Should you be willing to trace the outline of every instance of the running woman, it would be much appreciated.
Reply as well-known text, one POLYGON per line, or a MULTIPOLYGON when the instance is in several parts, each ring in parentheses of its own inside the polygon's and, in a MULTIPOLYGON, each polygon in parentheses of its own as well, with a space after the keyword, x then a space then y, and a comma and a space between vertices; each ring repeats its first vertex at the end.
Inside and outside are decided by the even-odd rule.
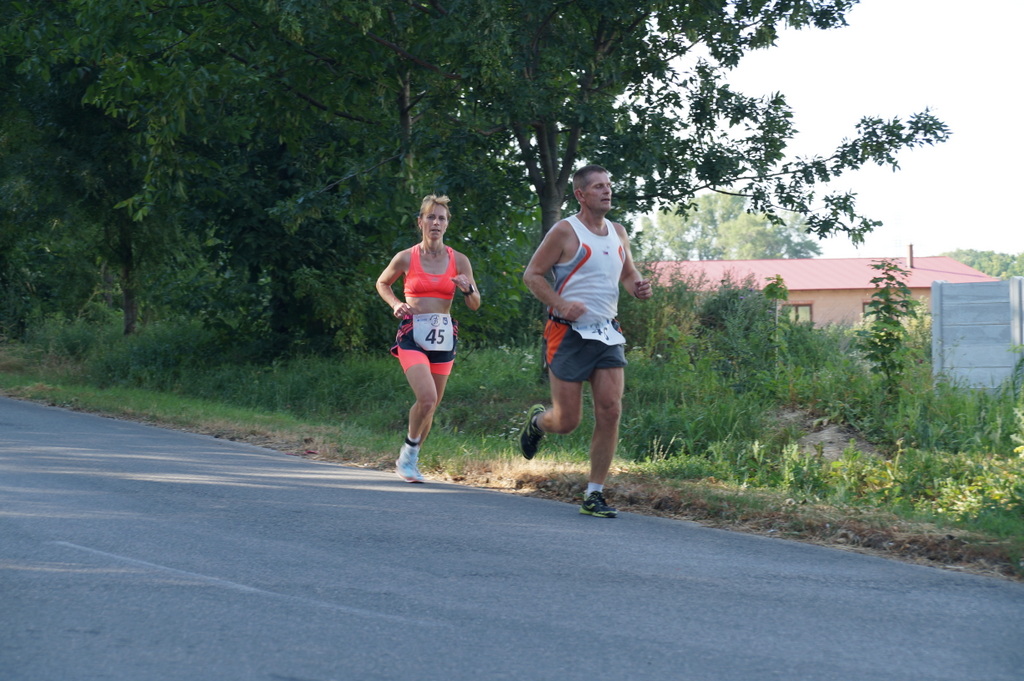
POLYGON ((424 483, 418 464, 419 450, 430 431, 434 414, 443 396, 456 354, 458 325, 449 313, 457 290, 470 310, 478 310, 481 302, 469 258, 445 245, 443 240, 451 217, 448 196, 427 195, 423 200, 417 219, 421 242, 396 254, 376 281, 376 290, 400 321, 396 339, 390 351, 399 361, 416 399, 409 412, 407 435, 396 462, 397 474, 408 483, 424 483), (404 301, 395 294, 392 285, 404 275, 404 301))

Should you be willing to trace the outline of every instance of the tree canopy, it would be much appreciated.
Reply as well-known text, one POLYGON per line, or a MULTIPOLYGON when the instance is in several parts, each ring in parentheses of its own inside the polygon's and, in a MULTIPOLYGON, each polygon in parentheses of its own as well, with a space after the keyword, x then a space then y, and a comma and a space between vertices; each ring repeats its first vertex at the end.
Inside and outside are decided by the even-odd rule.
POLYGON ((991 276, 1007 279, 1016 276, 1024 276, 1024 253, 1016 254, 1008 254, 992 251, 981 251, 969 249, 961 249, 942 254, 991 276))
POLYGON ((703 193, 687 206, 671 206, 641 220, 645 258, 653 260, 738 260, 792 258, 807 258, 820 255, 821 249, 815 240, 808 236, 805 218, 798 214, 791 214, 784 219, 774 222, 764 215, 757 215, 747 211, 748 203, 745 197, 721 193, 703 193))
POLYGON ((858 213, 853 195, 817 195, 822 183, 869 163, 896 167, 898 151, 946 140, 948 128, 928 111, 890 119, 867 117, 833 150, 809 158, 787 158, 792 114, 783 94, 751 99, 728 86, 728 72, 751 50, 770 48, 780 28, 839 29, 856 0, 778 0, 699 2, 688 0, 380 0, 205 0, 39 0, 0 3, 0 64, 5 75, 0 120, 0 195, 34 196, 36 201, 4 202, 0 238, 15 250, 0 259, 0 282, 11 292, 35 265, 24 261, 43 224, 56 225, 62 239, 74 233, 97 267, 110 264, 126 292, 145 281, 163 283, 140 292, 143 309, 196 316, 231 332, 274 335, 286 344, 320 336, 356 348, 390 322, 374 297, 372 281, 393 252, 416 241, 413 218, 420 196, 430 192, 448 192, 455 202, 450 241, 470 256, 497 305, 485 305, 475 324, 500 328, 521 313, 520 273, 530 247, 561 217, 572 171, 584 162, 597 162, 611 170, 622 212, 648 212, 655 204, 688 202, 701 190, 729 190, 747 197, 752 210, 779 225, 790 210, 803 214, 807 231, 822 236, 845 232, 856 242, 879 223, 858 213), (103 195, 71 212, 54 199, 61 171, 53 166, 49 180, 25 169, 50 166, 56 147, 71 139, 83 149, 99 130, 115 144, 104 148, 117 162, 95 163, 89 173, 103 195), (56 124, 33 115, 60 92, 82 114, 56 124))

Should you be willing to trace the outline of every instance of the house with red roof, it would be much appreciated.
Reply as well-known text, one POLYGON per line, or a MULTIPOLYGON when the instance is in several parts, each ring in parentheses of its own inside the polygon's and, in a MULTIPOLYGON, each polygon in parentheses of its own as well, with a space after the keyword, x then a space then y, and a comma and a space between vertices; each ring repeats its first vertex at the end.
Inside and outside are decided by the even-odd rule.
MULTIPOLYGON (((875 290, 871 280, 881 273, 871 266, 883 258, 853 258, 849 259, 796 259, 709 261, 667 261, 646 263, 656 281, 663 286, 675 280, 704 288, 714 288, 724 281, 742 286, 750 277, 758 288, 763 287, 768 279, 781 276, 789 292, 789 298, 784 304, 798 320, 812 322, 817 326, 832 324, 852 325, 860 321, 875 290)), ((1000 281, 997 277, 992 277, 945 256, 915 258, 911 247, 906 258, 886 258, 910 274, 905 281, 916 299, 922 301, 926 310, 930 304, 932 282, 939 281, 956 283, 1000 281)))

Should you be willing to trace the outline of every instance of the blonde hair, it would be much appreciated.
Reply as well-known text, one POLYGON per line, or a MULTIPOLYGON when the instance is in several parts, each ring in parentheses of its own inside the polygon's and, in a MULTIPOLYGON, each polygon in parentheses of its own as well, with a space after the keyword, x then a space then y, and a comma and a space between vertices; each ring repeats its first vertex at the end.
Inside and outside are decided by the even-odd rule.
POLYGON ((449 206, 450 200, 448 196, 431 194, 424 197, 417 217, 421 217, 425 214, 435 205, 443 206, 445 209, 449 218, 451 217, 451 210, 449 206))

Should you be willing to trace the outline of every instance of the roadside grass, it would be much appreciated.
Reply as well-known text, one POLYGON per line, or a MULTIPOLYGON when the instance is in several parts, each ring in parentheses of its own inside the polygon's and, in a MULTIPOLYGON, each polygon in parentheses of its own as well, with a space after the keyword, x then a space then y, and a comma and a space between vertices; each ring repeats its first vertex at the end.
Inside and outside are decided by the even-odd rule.
MULTIPOLYGON (((932 453, 899 445, 879 457, 849 446, 833 458, 799 446, 800 436, 828 421, 878 418, 856 389, 867 382, 854 379, 855 364, 839 352, 811 378, 805 369, 771 375, 774 395, 761 389, 737 390, 734 378, 712 367, 717 358, 706 352, 699 360, 667 361, 631 353, 620 451, 609 487, 609 499, 623 511, 692 520, 709 525, 868 552, 931 565, 1019 579, 1024 572, 1024 522, 1013 504, 1021 493, 1024 468, 1014 456, 932 453), (781 421, 772 414, 782 407, 800 410, 806 418, 798 423, 781 421), (822 380, 834 390, 825 394, 822 380)), ((210 361, 210 353, 195 354, 203 335, 169 328, 92 348, 80 337, 76 358, 26 345, 0 344, 0 391, 13 397, 252 443, 295 455, 383 470, 392 469, 412 396, 394 360, 383 353, 330 358, 296 358, 267 366, 210 361), (191 349, 183 352, 173 340, 188 335, 191 349)), ((584 421, 573 436, 546 438, 540 456, 527 462, 518 453, 516 434, 529 404, 547 401, 547 391, 534 348, 464 348, 421 459, 428 478, 574 502, 585 484, 590 430, 589 404, 584 405, 584 421)), ((981 411, 1003 415, 1006 405, 994 401, 981 411)), ((934 429, 942 430, 940 413, 931 413, 934 429)))

